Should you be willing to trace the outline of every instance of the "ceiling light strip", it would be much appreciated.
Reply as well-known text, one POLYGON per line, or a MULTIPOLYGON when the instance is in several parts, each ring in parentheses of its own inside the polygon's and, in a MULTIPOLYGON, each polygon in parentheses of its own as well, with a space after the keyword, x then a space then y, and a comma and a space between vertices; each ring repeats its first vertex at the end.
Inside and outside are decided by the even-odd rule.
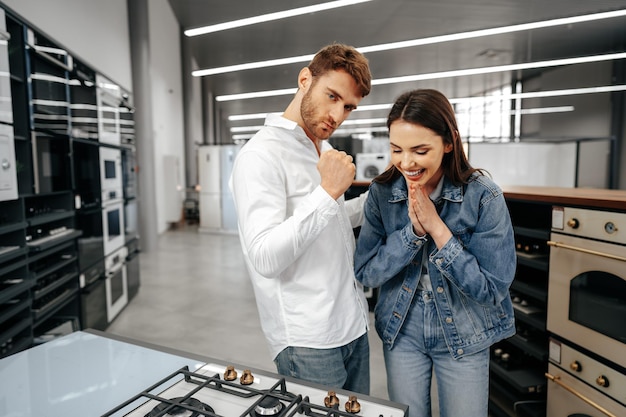
POLYGON ((551 67, 604 61, 622 59, 626 58, 626 52, 612 54, 588 56, 526 63, 467 69, 448 71, 426 74, 419 74, 372 80, 372 85, 380 85, 419 81, 434 79, 449 78, 465 76, 486 74, 491 73, 551 67))
POLYGON ((186 36, 191 37, 239 27, 245 26, 292 17, 336 8, 343 7, 366 2, 372 0, 339 0, 330 2, 324 3, 277 12, 265 14, 248 18, 240 19, 228 22, 191 29, 185 30, 184 33, 186 36))
MULTIPOLYGON (((419 81, 435 79, 448 78, 518 70, 529 69, 543 68, 576 64, 606 61, 626 58, 626 52, 612 54, 600 55, 543 61, 499 66, 466 69, 424 74, 419 74, 404 76, 385 78, 371 81, 372 85, 380 85, 419 81)), ((297 91, 297 87, 288 89, 272 90, 265 91, 216 96, 215 100, 219 102, 257 98, 293 94, 297 91)))
MULTIPOLYGON (((368 53, 440 43, 515 32, 591 21, 626 16, 626 9, 614 11, 577 16, 507 26, 431 37, 362 47, 356 48, 363 53, 368 53)), ((206 76, 251 69, 261 68, 310 61, 314 54, 306 55, 241 64, 193 71, 192 76, 206 76)))

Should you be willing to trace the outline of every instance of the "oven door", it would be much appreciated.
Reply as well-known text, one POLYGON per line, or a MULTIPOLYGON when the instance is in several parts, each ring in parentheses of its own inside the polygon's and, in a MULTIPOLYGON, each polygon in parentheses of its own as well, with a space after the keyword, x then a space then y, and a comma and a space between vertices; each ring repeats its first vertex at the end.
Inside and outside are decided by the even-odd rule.
POLYGON ((103 259, 85 271, 80 275, 81 291, 80 295, 81 307, 81 323, 83 329, 90 328, 101 330, 105 330, 108 324, 107 313, 107 305, 106 284, 104 278, 105 264, 103 259))
POLYGON ((108 255, 123 246, 125 242, 124 219, 124 205, 122 200, 120 200, 107 204, 102 211, 102 226, 104 250, 105 255, 108 255))
POLYGON ((15 154, 13 131, 13 126, 0 124, 0 201, 13 200, 18 199, 18 191, 15 154))
POLYGON ((549 380, 548 386, 547 403, 547 416, 552 417, 611 417, 624 416, 626 411, 626 407, 620 404, 562 370, 553 364, 549 363, 547 376, 549 380))
POLYGON ((32 131, 31 136, 31 143, 33 160, 34 194, 43 194, 71 190, 70 144, 67 138, 58 137, 39 132, 32 131))
POLYGON ((104 202, 113 198, 122 198, 122 170, 121 153, 120 149, 104 147, 100 147, 100 170, 102 195, 102 201, 104 202), (112 192, 114 192, 115 196, 111 196, 112 192))
POLYGON ((626 350, 626 290, 626 251, 623 245, 607 243, 552 233, 550 255, 547 330, 564 338, 621 366, 626 366, 624 354, 626 350))
POLYGON ((98 74, 96 74, 97 95, 98 115, 98 124, 99 142, 119 146, 121 142, 119 109, 122 102, 122 95, 120 87, 114 83, 98 74))
POLYGON ((127 254, 127 249, 124 247, 106 258, 106 277, 105 281, 106 293, 106 305, 107 319, 109 324, 117 316, 128 303, 127 271, 125 261, 127 254))

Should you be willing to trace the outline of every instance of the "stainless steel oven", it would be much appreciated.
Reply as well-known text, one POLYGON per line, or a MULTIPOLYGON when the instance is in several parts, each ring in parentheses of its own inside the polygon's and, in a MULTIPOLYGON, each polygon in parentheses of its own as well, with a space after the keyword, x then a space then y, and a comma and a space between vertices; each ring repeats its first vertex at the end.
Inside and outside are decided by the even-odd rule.
POLYGON ((29 63, 30 67, 29 83, 31 95, 32 121, 34 129, 41 129, 64 135, 69 135, 69 89, 68 74, 73 68, 73 58, 67 51, 44 36, 31 29, 27 29, 27 47, 30 57, 29 63))
POLYGON ((105 260, 105 269, 106 277, 105 281, 106 295, 106 305, 107 319, 109 324, 117 316, 128 303, 128 291, 126 262, 127 252, 126 247, 122 247, 115 252, 107 256, 105 260))
MULTIPOLYGON (((549 272, 547 329, 553 336, 550 345, 551 372, 547 376, 553 382, 548 389, 548 408, 554 410, 570 407, 582 397, 599 397, 601 406, 611 404, 610 397, 623 403, 615 415, 626 415, 626 271, 626 213, 570 207, 553 207, 549 272), (568 382, 568 387, 574 386, 573 390, 564 389, 571 394, 565 395, 561 384, 572 379, 576 381, 583 381, 587 384, 568 382)), ((575 413, 592 416, 609 415, 595 408, 593 412, 587 410, 589 402, 575 413)), ((572 414, 547 414, 551 416, 572 414)))
POLYGON ((123 97, 121 89, 118 85, 114 83, 100 74, 96 74, 97 103, 98 107, 98 123, 99 141, 103 143, 119 146, 121 142, 120 121, 120 106, 123 101, 123 97))
POLYGON ((99 154, 100 156, 100 169, 102 198, 103 204, 107 201, 123 198, 122 185, 122 163, 121 150, 117 148, 113 148, 101 146, 99 154))
POLYGON ((548 379, 547 416, 552 417, 621 417, 626 415, 626 408, 623 403, 626 398, 626 376, 621 372, 585 354, 561 341, 550 339, 550 361, 546 375, 548 379))

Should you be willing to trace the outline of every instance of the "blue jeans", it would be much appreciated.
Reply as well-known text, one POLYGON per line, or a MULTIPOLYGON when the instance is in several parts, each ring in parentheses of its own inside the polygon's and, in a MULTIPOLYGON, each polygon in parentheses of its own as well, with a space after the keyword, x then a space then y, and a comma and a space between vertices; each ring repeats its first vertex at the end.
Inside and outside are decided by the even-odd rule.
POLYGON ((323 349, 317 349, 301 347, 288 347, 281 351, 274 361, 280 374, 301 379, 312 382, 322 384, 330 388, 339 388, 364 394, 369 395, 370 385, 369 356, 369 343, 366 333, 359 338, 348 344, 337 348, 323 349))
POLYGON ((437 314, 431 291, 417 291, 413 300, 410 312, 391 351, 385 344, 383 348, 387 375, 389 397, 393 401, 409 405, 409 417, 431 417, 431 384, 433 369, 436 378, 439 401, 440 417, 488 417, 489 349, 456 360, 450 355, 437 314))

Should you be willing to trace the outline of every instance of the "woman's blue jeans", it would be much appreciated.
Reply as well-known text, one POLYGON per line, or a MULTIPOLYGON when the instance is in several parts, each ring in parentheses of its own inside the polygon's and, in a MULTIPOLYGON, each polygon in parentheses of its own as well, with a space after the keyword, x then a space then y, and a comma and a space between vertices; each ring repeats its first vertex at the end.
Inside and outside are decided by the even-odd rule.
POLYGON ((488 417, 489 367, 489 349, 455 360, 450 354, 440 326, 431 291, 417 291, 410 311, 391 351, 387 346, 383 346, 387 376, 389 396, 392 401, 409 405, 409 417, 430 417, 432 413, 431 408, 431 386, 433 370, 436 377, 440 417, 488 417))
POLYGON ((369 347, 368 335, 364 335, 348 344, 337 348, 323 349, 318 349, 299 347, 288 347, 281 351, 274 361, 280 374, 322 384, 330 388, 340 388, 368 395, 370 388, 369 347))

